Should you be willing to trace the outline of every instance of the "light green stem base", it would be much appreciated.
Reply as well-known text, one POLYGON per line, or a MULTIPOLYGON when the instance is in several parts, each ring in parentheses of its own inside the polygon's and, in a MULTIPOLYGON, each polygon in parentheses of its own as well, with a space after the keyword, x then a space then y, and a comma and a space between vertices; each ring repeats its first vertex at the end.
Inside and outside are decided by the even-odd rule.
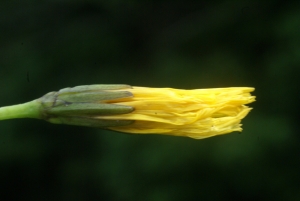
POLYGON ((29 102, 12 106, 0 107, 0 120, 12 119, 19 118, 40 118, 40 109, 41 105, 39 100, 34 100, 29 102))

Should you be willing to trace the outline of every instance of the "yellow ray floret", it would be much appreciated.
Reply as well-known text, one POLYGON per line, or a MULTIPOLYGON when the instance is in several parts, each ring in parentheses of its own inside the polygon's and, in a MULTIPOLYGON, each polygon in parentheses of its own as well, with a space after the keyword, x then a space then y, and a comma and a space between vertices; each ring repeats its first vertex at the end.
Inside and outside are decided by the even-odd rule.
POLYGON ((252 109, 244 105, 255 101, 255 97, 251 96, 250 92, 254 91, 254 88, 246 87, 219 88, 205 89, 184 90, 168 88, 159 88, 133 87, 130 89, 125 89, 133 94, 133 97, 110 101, 109 103, 130 106, 134 108, 133 112, 125 114, 106 116, 99 116, 99 119, 118 120, 134 120, 134 123, 126 126, 110 127, 109 129, 123 132, 141 134, 163 134, 179 136, 186 136, 197 139, 201 139, 217 135, 225 134, 235 131, 242 131, 240 122, 248 113, 252 109))

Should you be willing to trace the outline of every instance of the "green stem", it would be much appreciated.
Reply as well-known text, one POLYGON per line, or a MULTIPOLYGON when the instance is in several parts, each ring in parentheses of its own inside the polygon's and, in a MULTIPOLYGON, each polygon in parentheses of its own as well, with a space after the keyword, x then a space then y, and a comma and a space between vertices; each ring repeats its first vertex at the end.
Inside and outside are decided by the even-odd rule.
POLYGON ((19 118, 40 118, 40 107, 41 105, 39 100, 34 100, 29 102, 12 106, 0 107, 0 120, 10 119, 19 118))

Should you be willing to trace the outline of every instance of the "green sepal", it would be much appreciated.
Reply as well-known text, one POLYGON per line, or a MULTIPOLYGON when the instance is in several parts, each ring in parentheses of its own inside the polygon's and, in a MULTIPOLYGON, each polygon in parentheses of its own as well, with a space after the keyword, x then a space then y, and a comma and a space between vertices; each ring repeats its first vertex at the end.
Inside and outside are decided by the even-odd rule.
POLYGON ((58 100, 62 100, 66 102, 79 102, 83 103, 92 102, 97 102, 111 100, 115 100, 128 97, 132 97, 134 95, 128 91, 89 91, 91 92, 71 93, 73 94, 67 93, 59 93, 57 97, 58 100))
POLYGON ((59 124, 75 125, 80 126, 96 127, 100 127, 104 128, 107 127, 124 126, 132 124, 135 121, 129 120, 106 120, 88 117, 79 117, 65 116, 67 117, 50 118, 48 121, 52 123, 59 124))
POLYGON ((65 88, 58 91, 60 93, 78 93, 91 91, 108 90, 113 90, 128 89, 133 88, 129 85, 119 84, 117 85, 83 85, 70 88, 65 88))
POLYGON ((47 109, 48 110, 44 111, 51 115, 55 115, 59 116, 60 115, 82 116, 97 115, 95 116, 107 115, 124 114, 132 112, 134 110, 133 107, 122 105, 111 104, 93 103, 70 103, 72 104, 67 104, 61 105, 47 109))
POLYGON ((52 107, 60 105, 63 105, 76 102, 83 102, 87 103, 121 99, 122 98, 126 98, 134 96, 131 92, 127 91, 113 91, 116 90, 132 88, 128 85, 82 85, 84 86, 79 86, 71 88, 66 88, 62 89, 57 92, 50 92, 45 95, 41 98, 42 103, 44 107, 52 107))

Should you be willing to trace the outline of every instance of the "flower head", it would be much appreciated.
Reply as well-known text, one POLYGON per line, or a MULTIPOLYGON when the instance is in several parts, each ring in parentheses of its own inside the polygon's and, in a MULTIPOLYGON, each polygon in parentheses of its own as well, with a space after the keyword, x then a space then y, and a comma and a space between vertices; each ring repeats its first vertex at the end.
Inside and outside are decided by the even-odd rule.
POLYGON ((18 118, 34 118, 43 119, 52 123, 96 127, 100 127, 122 132, 140 134, 162 134, 178 136, 185 136, 197 139, 201 139, 214 136, 242 130, 240 122, 248 113, 252 109, 244 105, 255 101, 255 97, 250 94, 255 88, 245 87, 219 88, 186 90, 167 88, 132 87, 128 85, 85 85, 72 88, 65 88, 55 92, 51 92, 38 99, 25 103, 17 105, 2 107, 0 109, 0 120, 18 118))

